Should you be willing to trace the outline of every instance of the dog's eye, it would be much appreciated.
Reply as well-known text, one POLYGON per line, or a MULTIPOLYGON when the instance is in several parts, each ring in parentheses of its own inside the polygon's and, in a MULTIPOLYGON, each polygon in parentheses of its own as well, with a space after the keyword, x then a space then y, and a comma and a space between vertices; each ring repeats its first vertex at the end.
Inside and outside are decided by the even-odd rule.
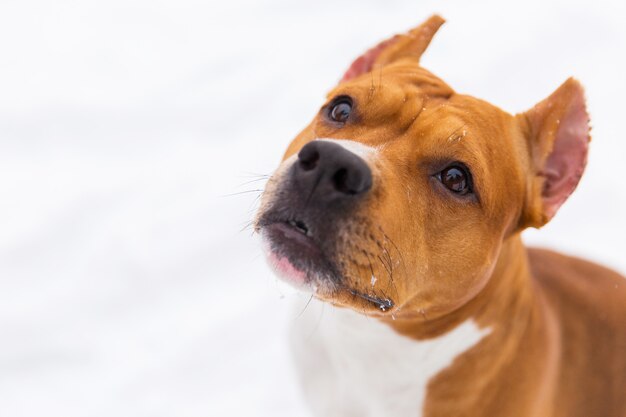
POLYGON ((467 168, 461 165, 451 165, 440 172, 437 176, 444 186, 456 194, 463 195, 470 193, 472 191, 471 186, 471 176, 467 168))
POLYGON ((346 122, 350 116, 352 109, 352 100, 348 97, 340 97, 331 104, 330 108, 328 115, 331 120, 335 122, 342 123, 346 122))

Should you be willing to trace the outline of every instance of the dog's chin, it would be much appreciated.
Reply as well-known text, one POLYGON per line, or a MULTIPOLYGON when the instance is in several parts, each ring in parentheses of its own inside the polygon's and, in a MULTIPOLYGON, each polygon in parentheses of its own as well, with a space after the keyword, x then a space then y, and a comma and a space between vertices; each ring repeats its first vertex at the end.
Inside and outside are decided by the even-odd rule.
MULTIPOLYGON (((310 292, 315 290, 306 272, 298 268, 291 263, 287 257, 278 254, 270 249, 265 249, 266 260, 276 275, 278 277, 285 282, 302 291, 310 292)), ((269 246, 266 242, 264 246, 269 246)))
POLYGON ((328 286, 332 281, 334 272, 331 262, 326 258, 317 244, 308 236, 300 230, 287 222, 276 222, 264 226, 260 229, 266 259, 278 277, 299 290, 307 292, 316 292, 320 286, 328 286))

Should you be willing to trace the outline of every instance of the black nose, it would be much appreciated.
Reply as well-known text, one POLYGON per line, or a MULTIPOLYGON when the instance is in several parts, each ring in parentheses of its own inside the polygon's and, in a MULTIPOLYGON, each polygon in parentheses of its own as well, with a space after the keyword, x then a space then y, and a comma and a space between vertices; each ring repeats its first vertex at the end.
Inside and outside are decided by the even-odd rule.
POLYGON ((321 202, 329 202, 338 198, 346 198, 366 193, 372 187, 372 177, 371 170, 363 159, 342 146, 332 142, 315 140, 305 145, 298 154, 298 159, 295 164, 295 178, 302 190, 310 196, 321 202))

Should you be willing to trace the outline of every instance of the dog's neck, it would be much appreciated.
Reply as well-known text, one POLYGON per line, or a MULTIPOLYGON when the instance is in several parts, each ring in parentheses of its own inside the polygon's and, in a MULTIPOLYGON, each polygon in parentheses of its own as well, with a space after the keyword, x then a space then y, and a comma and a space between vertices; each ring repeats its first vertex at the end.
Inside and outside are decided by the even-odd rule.
POLYGON ((551 410, 554 384, 558 369, 558 343, 552 343, 558 329, 530 272, 526 252, 518 235, 506 240, 490 281, 478 296, 452 314, 438 320, 408 320, 400 318, 379 321, 348 309, 326 306, 321 302, 311 302, 294 326, 294 353, 308 374, 305 383, 316 396, 311 400, 319 415, 344 415, 341 411, 348 404, 368 404, 358 415, 369 416, 384 414, 391 416, 415 415, 415 410, 424 410, 416 415, 464 415, 464 410, 484 408, 484 402, 495 396, 494 390, 503 389, 528 401, 519 404, 520 415, 543 415, 537 410, 551 410), (458 376, 472 374, 472 383, 468 385, 469 379, 458 376), (328 375, 332 375, 334 385, 328 386, 328 375), (327 410, 340 410, 337 414, 331 413, 327 410))
POLYGON ((532 311, 537 307, 537 288, 530 272, 526 249, 517 233, 505 240, 490 279, 482 290, 471 300, 455 311, 435 319, 430 319, 427 314, 409 319, 404 318, 400 315, 383 320, 401 334, 417 339, 425 339, 432 338, 447 332, 462 323, 471 319, 477 322, 481 327, 493 327, 501 324, 506 325, 506 321, 514 321, 518 324, 530 320, 532 311))
MULTIPOLYGON (((311 303, 297 323, 296 356, 314 349, 311 335, 322 341, 324 348, 314 354, 302 354, 300 359, 307 369, 307 383, 316 385, 318 373, 334 376, 333 390, 341 392, 341 404, 331 401, 328 409, 321 406, 320 415, 334 415, 327 410, 344 407, 346 401, 352 404, 366 403, 370 408, 359 415, 377 415, 404 416, 424 409, 424 415, 463 415, 463 410, 480 408, 486 399, 495 398, 492 391, 503 387, 528 401, 514 406, 523 410, 522 415, 540 415, 534 411, 550 409, 553 383, 557 374, 554 345, 550 335, 556 332, 550 325, 553 321, 544 305, 542 294, 531 277, 526 252, 519 237, 515 236, 505 242, 491 279, 482 292, 469 303, 449 316, 438 320, 408 320, 399 318, 380 321, 346 309, 324 308, 323 303, 311 303), (320 357, 329 357, 330 368, 322 368, 320 357), (373 399, 384 399, 380 404, 373 399), (388 409, 390 403, 396 408, 388 409)), ((321 383, 313 391, 324 390, 327 384, 321 383)), ((324 398, 336 398, 330 392, 324 398)))
POLYGON ((454 312, 436 320, 405 320, 399 319, 386 321, 390 326, 403 335, 420 340, 442 337, 466 322, 473 321, 482 329, 488 329, 488 333, 479 344, 458 357, 450 367, 431 381, 432 403, 424 406, 439 408, 450 400, 460 407, 476 407, 481 398, 487 398, 500 386, 509 384, 517 390, 516 395, 527 398, 525 415, 534 415, 534 410, 551 410, 551 400, 558 372, 560 348, 557 323, 554 315, 546 303, 541 283, 534 278, 530 269, 527 252, 518 234, 505 240, 492 276, 485 287, 475 298, 454 312), (482 377, 475 379, 472 387, 463 386, 467 381, 460 381, 449 375, 458 375, 466 371, 482 377), (458 392, 471 392, 477 394, 459 399, 458 392), (515 374, 516 382, 509 381, 510 376, 515 374))

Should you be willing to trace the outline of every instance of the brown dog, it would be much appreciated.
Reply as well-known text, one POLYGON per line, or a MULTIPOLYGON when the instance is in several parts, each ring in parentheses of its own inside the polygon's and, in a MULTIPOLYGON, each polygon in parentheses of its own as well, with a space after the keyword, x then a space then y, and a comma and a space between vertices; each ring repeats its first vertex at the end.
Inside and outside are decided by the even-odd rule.
POLYGON ((312 293, 317 300, 308 307, 294 334, 294 348, 306 397, 317 416, 475 416, 626 417, 626 280, 618 274, 589 262, 541 250, 526 250, 519 235, 526 227, 540 227, 550 220, 577 185, 585 166, 589 139, 588 117, 581 85, 572 78, 528 112, 513 116, 481 100, 456 93, 446 83, 419 66, 419 59, 443 21, 436 15, 414 30, 385 41, 354 61, 317 116, 290 145, 279 168, 267 184, 255 228, 262 234, 270 261, 282 278, 312 293))

